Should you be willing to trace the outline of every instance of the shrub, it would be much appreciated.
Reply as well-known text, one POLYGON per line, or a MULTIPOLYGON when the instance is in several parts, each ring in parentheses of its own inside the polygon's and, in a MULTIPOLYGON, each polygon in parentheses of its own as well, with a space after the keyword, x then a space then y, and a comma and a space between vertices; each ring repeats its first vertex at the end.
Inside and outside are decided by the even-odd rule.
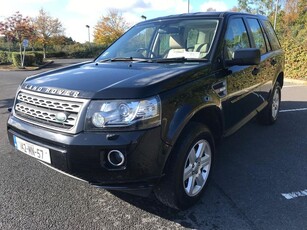
POLYGON ((285 69, 286 69, 285 73, 286 77, 298 79, 303 79, 307 80, 307 68, 306 64, 307 62, 307 55, 306 57, 307 50, 306 46, 305 46, 290 39, 285 39, 282 43, 283 46, 285 50, 285 69))
POLYGON ((67 53, 63 51, 60 51, 56 52, 48 52, 46 55, 47 58, 53 58, 51 57, 60 58, 67 57, 67 53))
POLYGON ((39 52, 32 52, 28 54, 34 54, 35 58, 35 64, 39 65, 43 64, 43 61, 44 57, 43 53, 39 52))
MULTIPOLYGON (((24 66, 32 66, 35 62, 35 56, 32 52, 32 54, 25 54, 24 66)), ((21 67, 21 57, 20 53, 16 52, 13 52, 12 55, 13 65, 16 67, 21 67)))
POLYGON ((7 64, 12 63, 12 56, 10 52, 6 51, 0 51, 0 64, 7 64))

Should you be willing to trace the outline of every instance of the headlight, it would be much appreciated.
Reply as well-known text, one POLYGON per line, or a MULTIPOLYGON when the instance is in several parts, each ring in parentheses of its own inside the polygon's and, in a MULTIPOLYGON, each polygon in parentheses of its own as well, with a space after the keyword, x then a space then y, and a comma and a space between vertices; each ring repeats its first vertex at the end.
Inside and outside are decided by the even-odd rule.
POLYGON ((85 126, 85 130, 98 130, 114 128, 137 129, 143 129, 152 127, 157 126, 161 124, 161 105, 160 98, 158 96, 142 100, 102 100, 92 101, 89 106, 87 112, 85 126))

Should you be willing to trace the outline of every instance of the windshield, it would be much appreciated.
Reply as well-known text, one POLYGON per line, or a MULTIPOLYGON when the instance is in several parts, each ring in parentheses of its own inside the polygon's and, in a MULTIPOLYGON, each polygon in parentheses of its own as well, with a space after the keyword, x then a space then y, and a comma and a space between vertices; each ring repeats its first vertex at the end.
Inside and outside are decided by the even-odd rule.
POLYGON ((196 59, 205 59, 209 53, 215 36, 218 24, 218 20, 208 19, 202 19, 190 20, 161 21, 136 25, 115 42, 115 43, 102 53, 100 57, 95 61, 118 60, 142 60, 169 59, 182 58, 191 60, 196 59))

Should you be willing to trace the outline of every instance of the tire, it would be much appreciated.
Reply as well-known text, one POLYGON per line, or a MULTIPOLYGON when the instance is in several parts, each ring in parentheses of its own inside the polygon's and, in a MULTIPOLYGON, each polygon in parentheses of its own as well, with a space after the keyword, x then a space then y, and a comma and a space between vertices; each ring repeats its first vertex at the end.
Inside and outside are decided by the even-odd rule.
POLYGON ((154 191, 157 198, 159 200, 165 205, 178 210, 183 210, 193 205, 199 200, 207 185, 212 168, 214 152, 214 142, 213 137, 209 129, 205 126, 199 123, 190 123, 185 129, 179 138, 171 153, 170 158, 166 167, 166 174, 162 179, 154 191))
POLYGON ((278 117, 280 107, 281 97, 281 88, 279 82, 276 82, 274 87, 270 98, 268 104, 258 115, 259 122, 266 125, 271 125, 275 123, 278 117))

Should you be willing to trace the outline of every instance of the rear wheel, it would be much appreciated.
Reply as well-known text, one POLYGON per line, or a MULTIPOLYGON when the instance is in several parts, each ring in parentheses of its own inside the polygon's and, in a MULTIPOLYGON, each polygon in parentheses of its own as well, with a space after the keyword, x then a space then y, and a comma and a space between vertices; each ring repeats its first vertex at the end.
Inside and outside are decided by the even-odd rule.
POLYGON ((211 133, 207 127, 198 123, 190 123, 178 140, 171 155, 171 158, 167 167, 165 176, 155 190, 156 197, 163 203, 166 205, 176 209, 185 209, 196 203, 200 198, 208 182, 213 161, 214 149, 214 141, 211 133))
POLYGON ((270 125, 275 123, 278 117, 280 107, 281 95, 281 88, 279 82, 276 82, 272 92, 272 94, 270 98, 267 106, 260 112, 258 116, 259 120, 262 124, 270 125))

